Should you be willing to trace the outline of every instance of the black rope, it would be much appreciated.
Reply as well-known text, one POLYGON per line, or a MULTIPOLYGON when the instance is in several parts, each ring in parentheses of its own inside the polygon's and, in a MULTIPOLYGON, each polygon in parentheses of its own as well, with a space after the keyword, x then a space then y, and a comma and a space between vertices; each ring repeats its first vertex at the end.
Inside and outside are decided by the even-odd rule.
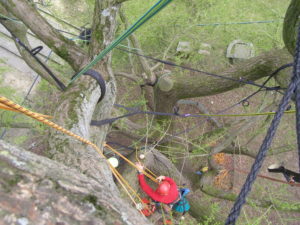
MULTIPOLYGON (((288 106, 290 100, 299 83, 300 69, 300 28, 299 26, 298 37, 296 47, 294 62, 293 74, 292 79, 285 94, 282 99, 277 111, 267 132, 266 136, 260 148, 250 172, 248 175, 246 180, 232 209, 231 210, 225 223, 225 225, 230 225, 235 224, 240 214, 241 209, 245 202, 248 194, 251 190, 253 184, 256 178, 264 160, 267 152, 270 146, 276 131, 284 112, 288 106)), ((298 122, 297 124, 297 130, 300 129, 298 122)))
MULTIPOLYGON (((199 122, 195 125, 193 127, 185 129, 182 131, 178 132, 172 135, 170 133, 169 136, 172 136, 163 140, 158 143, 151 143, 151 145, 162 144, 171 140, 175 137, 182 134, 188 133, 198 127, 202 125, 207 119, 203 122, 204 121, 199 122)), ((234 104, 216 113, 216 114, 220 114, 224 113, 229 110, 237 106, 238 105, 242 104, 245 102, 249 102, 248 100, 254 96, 261 91, 262 91, 262 88, 261 88, 257 91, 256 91, 245 98, 234 104)), ((279 72, 282 70, 287 68, 293 66, 293 63, 289 63, 291 64, 286 64, 280 67, 270 74, 268 78, 266 79, 262 85, 264 85, 273 77, 279 72)), ((115 104, 115 106, 126 109, 128 111, 137 111, 138 109, 139 108, 134 108, 128 107, 121 105, 115 104)), ((114 144, 126 149, 130 150, 134 150, 136 149, 129 147, 131 146, 125 146, 118 143, 114 142, 114 144)), ((174 109, 174 113, 177 114, 178 114, 179 107, 175 107, 174 109)), ((286 109, 288 110, 290 109, 288 109, 290 106, 286 109)))
POLYGON ((78 35, 67 31, 55 28, 55 30, 59 31, 57 32, 65 33, 71 35, 75 37, 78 37, 78 35))
MULTIPOLYGON (((297 85, 295 89, 295 93, 296 117, 296 125, 297 135, 298 153, 298 161, 299 173, 300 171, 300 87, 297 85)), ((299 33, 296 51, 295 60, 294 69, 293 67, 294 72, 294 76, 297 76, 297 80, 300 80, 300 62, 296 61, 296 60, 300 60, 300 42, 300 26, 299 29, 299 33)))
POLYGON ((105 143, 108 143, 106 144, 118 146, 122 148, 134 151, 137 149, 127 146, 126 146, 116 142, 109 141, 105 143))
POLYGON ((115 48, 121 51, 133 54, 158 62, 168 65, 176 67, 194 72, 205 74, 209 76, 220 78, 237 82, 254 86, 267 89, 268 90, 274 90, 274 88, 270 87, 265 87, 254 82, 245 80, 241 78, 242 79, 237 79, 216 74, 200 70, 192 68, 186 66, 182 66, 172 62, 159 59, 155 58, 151 56, 144 55, 133 51, 127 50, 117 47, 115 48))
MULTIPOLYGON (((92 120, 91 123, 92 126, 101 126, 106 124, 110 124, 120 119, 127 117, 133 116, 139 114, 157 115, 162 116, 168 116, 189 117, 197 118, 200 117, 206 117, 202 115, 184 114, 179 114, 179 107, 174 107, 174 113, 165 113, 161 112, 145 111, 140 110, 137 108, 127 107, 119 104, 115 104, 116 107, 120 107, 127 110, 128 111, 133 111, 130 113, 124 114, 124 115, 112 118, 100 120, 101 121, 92 120)), ((291 64, 286 64, 280 67, 270 74, 269 76, 259 89, 250 95, 240 101, 232 106, 231 106, 224 111, 226 111, 236 106, 236 105, 243 104, 243 106, 247 106, 251 103, 248 102, 249 99, 264 89, 265 86, 269 80, 282 70, 287 68, 293 66, 293 63, 289 63, 291 64)), ((277 86, 278 87, 274 87, 271 89, 277 91, 281 88, 277 86)))
POLYGON ((52 14, 48 12, 46 12, 46 11, 39 8, 37 8, 37 10, 42 12, 60 21, 66 24, 71 27, 72 27, 77 30, 80 31, 81 31, 81 29, 66 21, 62 19, 56 17, 52 14))
POLYGON ((98 103, 104 98, 106 91, 106 86, 105 81, 99 72, 96 71, 92 69, 89 69, 88 71, 83 74, 86 75, 90 76, 96 80, 100 87, 101 93, 101 95, 98 101, 98 103))
POLYGON ((34 48, 30 51, 32 53, 30 54, 37 55, 43 48, 43 46, 38 46, 34 48))
MULTIPOLYGON (((11 34, 12 36, 19 45, 21 46, 40 64, 54 80, 61 89, 62 90, 64 91, 66 88, 65 86, 53 73, 32 51, 18 38, 13 34, 11 34)), ((32 49, 34 50, 37 48, 32 49)))
MULTIPOLYGON (((27 101, 28 97, 30 94, 34 86, 38 80, 39 76, 39 74, 37 74, 27 93, 23 100, 21 104, 22 105, 27 101)), ((0 140, 4 138, 4 137, 7 132, 7 128, 5 128, 0 137, 0 140)), ((51 50, 48 55, 45 61, 46 64, 50 59, 51 53, 52 55, 52 50, 51 50)), ((14 119, 17 115, 16 115, 12 118, 14 119)))

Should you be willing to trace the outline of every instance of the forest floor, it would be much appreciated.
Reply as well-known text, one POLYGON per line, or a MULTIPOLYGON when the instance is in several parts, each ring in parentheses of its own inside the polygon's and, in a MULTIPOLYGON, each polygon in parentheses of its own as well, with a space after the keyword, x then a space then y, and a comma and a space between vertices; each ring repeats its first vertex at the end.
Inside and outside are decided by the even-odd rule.
MULTIPOLYGON (((6 96, 10 98, 12 95, 20 101, 26 94, 36 75, 23 61, 8 51, 0 48, 1 68, 1 90, 10 87, 13 91, 6 96)), ((254 88, 244 88, 247 86, 227 92, 213 96, 191 99, 205 106, 210 113, 216 113, 236 103, 253 92, 254 88)), ((276 183, 258 178, 252 192, 257 193, 262 197, 270 199, 276 196, 271 196, 270 193, 275 193, 277 198, 296 202, 300 200, 300 191, 293 187, 276 183)), ((270 222, 274 224, 285 224, 294 225, 299 224, 298 220, 299 214, 295 213, 281 213, 275 209, 255 209, 246 206, 247 214, 244 218, 249 220, 249 224, 255 217, 260 219, 261 224, 266 224, 270 222)), ((40 143, 40 137, 36 134, 36 138, 30 139, 30 143, 26 141, 26 136, 32 136, 32 131, 29 129, 6 129, 5 140, 31 150, 36 153, 43 154, 43 143, 40 143)), ((285 115, 274 141, 273 147, 277 147, 291 144, 295 147, 295 140, 294 123, 295 119, 293 115, 285 115)), ((288 168, 297 171, 297 155, 295 151, 273 156, 268 158, 263 165, 260 173, 283 180, 283 176, 276 174, 267 174, 267 166, 275 162, 282 163, 288 168)), ((213 129, 213 126, 204 119, 177 119, 178 123, 177 131, 188 128, 194 124, 201 122, 200 126, 192 131, 190 134, 184 133, 183 138, 192 139, 200 136, 204 133, 213 129)), ((263 101, 267 102, 272 100, 275 93, 269 93, 267 96, 263 91, 249 101, 249 107, 237 106, 225 113, 238 114, 252 112, 256 112, 263 101)), ((127 84, 133 86, 128 81, 121 79, 118 89, 118 101, 122 103, 133 101, 141 95, 139 88, 133 88, 130 93, 130 97, 125 100, 121 97, 128 94, 127 84)), ((253 159, 241 155, 237 152, 234 156, 230 155, 234 167, 243 170, 249 171, 252 165, 253 159)), ((236 140, 236 144, 245 145, 250 134, 255 136, 256 131, 263 119, 262 118, 249 129, 243 133, 239 134, 236 140)), ((232 191, 238 193, 247 175, 236 172, 231 178, 233 183, 232 191)), ((132 140, 121 135, 110 133, 107 140, 108 141, 116 142, 125 146, 133 144, 132 140)), ((267 125, 256 138, 249 144, 249 148, 255 151, 258 150, 263 139, 267 125)), ((1 36, 1 43, 6 43, 5 47, 14 52, 17 52, 15 45, 1 36)), ((222 211, 229 211, 232 204, 226 201, 218 200, 219 204, 223 207, 222 211)), ((186 106, 181 108, 182 112, 199 113, 194 107, 186 106)), ((222 125, 234 122, 235 119, 227 118, 216 118, 222 125)), ((138 115, 129 119, 135 122, 139 122, 144 119, 144 115, 138 115)), ((33 90, 29 98, 29 103, 35 99, 36 88, 33 90)), ((198 163, 204 166, 206 159, 201 158, 198 163)), ((129 153, 130 151, 121 148, 123 154, 129 153)), ((278 95, 277 99, 281 98, 278 95)), ((140 143, 138 145, 145 145, 140 143)))

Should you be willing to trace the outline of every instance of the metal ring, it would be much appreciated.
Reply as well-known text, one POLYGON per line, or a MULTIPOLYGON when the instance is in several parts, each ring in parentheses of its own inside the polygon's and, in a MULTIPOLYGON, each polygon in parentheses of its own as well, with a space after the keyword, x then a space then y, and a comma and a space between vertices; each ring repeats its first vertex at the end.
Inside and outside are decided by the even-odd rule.
POLYGON ((245 100, 243 101, 242 102, 242 106, 244 107, 248 107, 250 105, 249 101, 245 100))

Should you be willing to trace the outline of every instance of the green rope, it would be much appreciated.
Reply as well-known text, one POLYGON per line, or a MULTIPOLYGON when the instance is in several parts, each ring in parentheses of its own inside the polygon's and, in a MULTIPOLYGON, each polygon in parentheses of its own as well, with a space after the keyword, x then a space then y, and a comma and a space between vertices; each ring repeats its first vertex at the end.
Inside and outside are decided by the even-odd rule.
POLYGON ((121 43, 119 46, 129 49, 136 50, 138 51, 141 50, 141 49, 129 47, 125 45, 121 45, 121 43))
MULTIPOLYGON (((264 112, 262 113, 252 113, 236 114, 195 114, 201 116, 220 117, 238 117, 255 116, 262 116, 271 115, 275 115, 276 112, 264 112)), ((287 111, 284 111, 284 113, 289 114, 295 113, 295 110, 291 110, 287 111)), ((189 114, 182 114, 185 115, 187 118, 189 114)))
POLYGON ((0 13, 0 18, 3 18, 14 22, 21 23, 18 19, 8 17, 0 13))
POLYGON ((160 0, 154 5, 128 29, 116 39, 99 54, 87 65, 73 77, 69 83, 69 85, 80 76, 85 73, 85 72, 91 68, 103 58, 114 48, 122 41, 126 38, 136 30, 147 21, 153 17, 155 15, 169 3, 173 0, 160 0))
POLYGON ((283 20, 268 20, 266 21, 255 21, 239 22, 233 22, 223 23, 219 23, 203 24, 198 24, 195 26, 213 26, 228 25, 233 25, 248 24, 258 24, 269 23, 273 23, 278 22, 283 20))

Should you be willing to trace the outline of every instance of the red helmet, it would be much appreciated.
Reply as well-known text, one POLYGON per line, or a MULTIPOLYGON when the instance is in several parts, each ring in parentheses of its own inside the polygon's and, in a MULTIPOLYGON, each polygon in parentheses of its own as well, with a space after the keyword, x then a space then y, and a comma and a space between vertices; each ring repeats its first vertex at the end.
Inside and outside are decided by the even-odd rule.
POLYGON ((163 196, 168 195, 169 193, 170 187, 170 183, 166 181, 162 181, 159 185, 156 191, 157 191, 157 193, 163 196))

